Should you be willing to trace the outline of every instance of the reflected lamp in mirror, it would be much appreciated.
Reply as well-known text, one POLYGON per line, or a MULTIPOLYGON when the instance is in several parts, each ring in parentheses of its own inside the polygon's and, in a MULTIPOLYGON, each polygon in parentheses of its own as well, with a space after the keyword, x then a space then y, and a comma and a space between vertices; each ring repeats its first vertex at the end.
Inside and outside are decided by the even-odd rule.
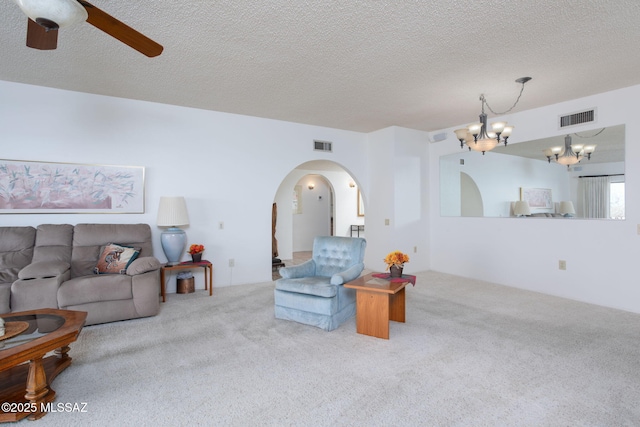
POLYGON ((514 204, 514 215, 517 217, 521 217, 531 215, 530 207, 528 201, 516 201, 514 204))
POLYGON ((169 265, 174 265, 178 263, 185 250, 186 244, 186 233, 178 227, 181 226, 189 225, 189 218, 184 197, 161 197, 158 210, 157 225, 160 227, 169 227, 161 233, 161 244, 169 265))
POLYGON ((559 146, 548 148, 544 150, 544 154, 550 164, 552 157, 555 157, 556 162, 563 165, 570 166, 578 163, 586 156, 588 160, 591 160, 591 154, 597 149, 595 144, 590 145, 572 144, 572 138, 569 134, 565 138, 564 148, 559 146))
POLYGON ((575 215, 575 211, 574 206, 572 201, 561 201, 559 206, 560 214, 566 217, 571 217, 575 215))

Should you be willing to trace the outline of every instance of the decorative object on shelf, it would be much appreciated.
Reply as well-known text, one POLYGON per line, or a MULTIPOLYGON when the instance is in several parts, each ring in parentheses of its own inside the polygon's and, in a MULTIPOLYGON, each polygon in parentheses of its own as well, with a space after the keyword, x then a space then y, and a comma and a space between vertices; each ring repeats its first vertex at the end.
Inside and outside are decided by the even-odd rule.
POLYGON ((170 266, 178 263, 186 245, 186 233, 178 227, 181 226, 189 225, 189 218, 184 197, 161 197, 158 212, 157 225, 160 227, 170 227, 161 233, 161 245, 170 266))
MULTIPOLYGON (((544 155, 547 157, 549 164, 554 156, 557 163, 564 165, 568 167, 580 162, 585 156, 590 160, 591 154, 595 151, 596 145, 594 144, 590 145, 572 144, 572 139, 570 135, 566 135, 564 147, 558 146, 552 147, 544 150, 544 155)), ((602 132, 603 128, 598 134, 602 132)))
POLYGON ((517 217, 521 217, 531 215, 531 213, 529 204, 530 203, 526 200, 515 201, 513 211, 515 216, 517 217))
POLYGON ((529 77, 523 77, 516 80, 516 83, 522 84, 520 92, 515 102, 511 108, 504 112, 496 113, 488 104, 484 94, 479 95, 482 103, 482 109, 479 117, 480 121, 469 125, 465 128, 455 130, 456 137, 461 142, 461 149, 466 143, 470 150, 480 151, 484 154, 486 151, 490 151, 502 142, 507 146, 507 141, 513 129, 513 126, 507 126, 507 122, 496 122, 491 124, 493 130, 488 132, 487 125, 487 116, 485 112, 485 105, 493 114, 502 115, 510 112, 518 103, 524 89, 524 85, 533 78, 529 77))
POLYGON ((194 263, 197 263, 202 261, 202 254, 205 249, 204 245, 200 244, 192 244, 187 252, 190 254, 194 263))
POLYGON ((401 277, 403 268, 405 263, 409 261, 409 256, 399 251, 394 251, 387 254, 383 261, 387 264, 387 268, 390 272, 390 277, 401 277))
POLYGON ((5 334, 5 324, 4 319, 0 318, 0 336, 6 335, 5 334))

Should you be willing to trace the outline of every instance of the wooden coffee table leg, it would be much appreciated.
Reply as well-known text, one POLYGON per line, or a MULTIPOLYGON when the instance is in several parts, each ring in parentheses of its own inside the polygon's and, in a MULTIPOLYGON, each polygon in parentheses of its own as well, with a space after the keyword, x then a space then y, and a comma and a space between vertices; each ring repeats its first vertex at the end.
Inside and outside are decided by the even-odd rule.
POLYGON ((27 378, 26 391, 25 397, 29 403, 34 404, 37 409, 29 417, 30 420, 35 420, 42 417, 47 413, 40 412, 41 406, 50 391, 48 387, 46 375, 43 363, 42 357, 31 360, 29 363, 29 370, 27 378))
POLYGON ((356 295, 356 327, 358 333, 385 339, 389 339, 389 301, 388 294, 376 292, 370 292, 358 289, 356 295))
POLYGON ((400 322, 405 322, 405 287, 395 294, 389 296, 389 300, 390 307, 389 310, 389 320, 400 322))

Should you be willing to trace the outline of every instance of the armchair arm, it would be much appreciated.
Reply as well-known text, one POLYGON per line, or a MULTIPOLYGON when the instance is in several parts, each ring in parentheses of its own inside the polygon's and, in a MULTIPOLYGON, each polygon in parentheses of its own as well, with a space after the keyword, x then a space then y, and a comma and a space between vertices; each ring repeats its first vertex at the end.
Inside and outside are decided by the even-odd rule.
POLYGON ((70 264, 63 261, 43 261, 30 264, 19 271, 18 278, 24 280, 25 280, 56 277, 61 275, 70 270, 70 264))
POLYGON ((279 272, 282 277, 287 279, 305 277, 314 276, 316 269, 315 262, 312 258, 298 265, 288 267, 284 267, 280 268, 279 272))
POLYGON ((126 275, 133 276, 145 273, 151 271, 160 269, 162 265, 155 257, 141 257, 134 260, 129 266, 126 271, 126 275))
POLYGON ((345 283, 349 282, 357 278, 364 269, 364 263, 359 263, 352 266, 346 270, 342 272, 334 274, 331 278, 330 283, 333 285, 341 285, 345 283))

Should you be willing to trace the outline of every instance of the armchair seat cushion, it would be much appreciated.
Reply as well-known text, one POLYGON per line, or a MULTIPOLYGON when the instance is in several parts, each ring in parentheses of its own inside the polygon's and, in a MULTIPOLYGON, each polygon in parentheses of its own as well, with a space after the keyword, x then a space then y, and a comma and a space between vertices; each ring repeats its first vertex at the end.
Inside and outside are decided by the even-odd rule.
POLYGON ((337 287, 329 283, 330 277, 313 276, 294 279, 281 279, 276 282, 276 290, 278 290, 329 298, 335 297, 337 293, 337 287))

